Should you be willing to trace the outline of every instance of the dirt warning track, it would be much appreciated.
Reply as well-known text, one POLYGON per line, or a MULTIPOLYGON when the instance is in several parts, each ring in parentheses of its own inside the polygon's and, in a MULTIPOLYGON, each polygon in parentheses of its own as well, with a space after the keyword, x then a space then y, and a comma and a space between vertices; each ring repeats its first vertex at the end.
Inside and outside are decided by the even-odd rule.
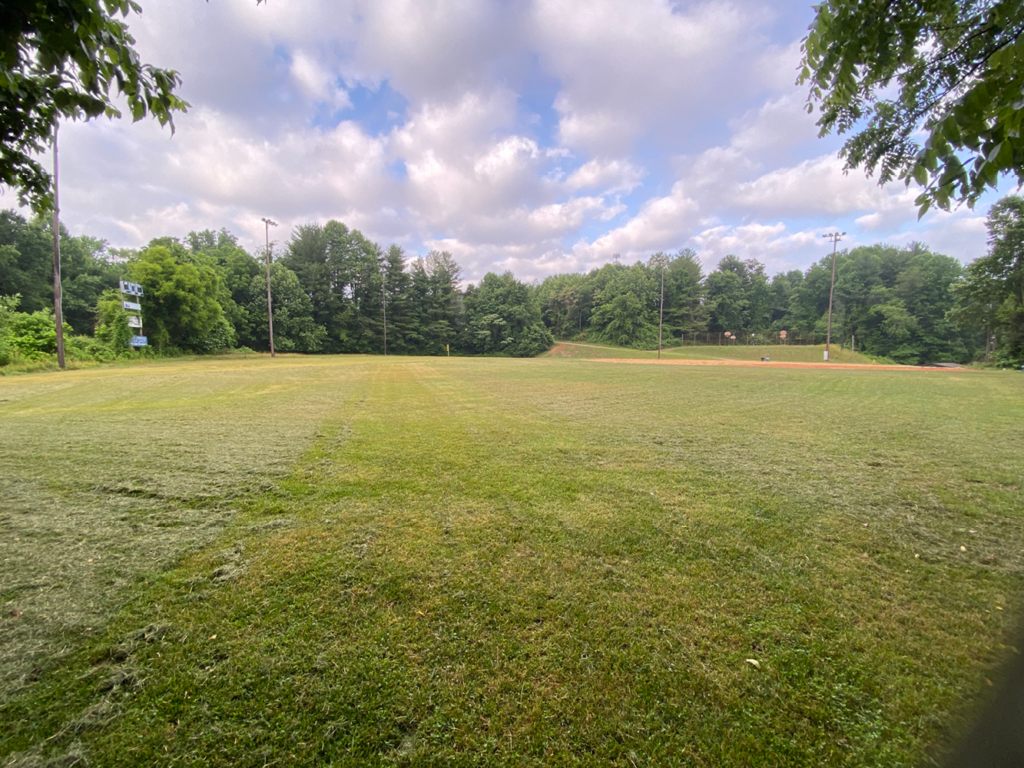
POLYGON ((880 372, 885 371, 963 371, 970 369, 923 366, 908 366, 843 363, 818 363, 759 361, 724 359, 677 359, 671 360, 616 358, 591 358, 587 362, 604 363, 670 365, 703 366, 763 367, 802 369, 864 370, 880 372))

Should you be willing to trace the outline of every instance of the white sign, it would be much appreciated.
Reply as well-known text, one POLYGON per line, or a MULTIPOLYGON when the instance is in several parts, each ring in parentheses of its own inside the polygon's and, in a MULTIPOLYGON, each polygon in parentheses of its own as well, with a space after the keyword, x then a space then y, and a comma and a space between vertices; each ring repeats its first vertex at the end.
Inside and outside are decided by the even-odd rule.
POLYGON ((129 295, 142 296, 143 294, 143 289, 141 285, 122 280, 119 285, 121 292, 129 295))
POLYGON ((148 346, 148 341, 146 336, 134 336, 129 340, 129 345, 135 347, 148 346))
POLYGON ((141 305, 136 302, 123 301, 123 308, 127 310, 141 311, 141 305))
POLYGON ((127 325, 132 328, 142 328, 142 321, 140 317, 133 315, 129 315, 127 319, 127 325))

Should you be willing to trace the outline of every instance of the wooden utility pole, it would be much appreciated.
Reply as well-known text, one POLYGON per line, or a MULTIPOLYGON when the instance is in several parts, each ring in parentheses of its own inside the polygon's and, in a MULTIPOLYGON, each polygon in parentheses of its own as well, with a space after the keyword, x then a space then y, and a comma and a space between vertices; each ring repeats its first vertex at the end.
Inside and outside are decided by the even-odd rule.
POLYGON ((266 237, 266 278, 267 300, 269 344, 271 356, 275 357, 273 329, 271 291, 270 272, 271 255, 269 237, 269 226, 277 226, 277 223, 267 218, 260 219, 265 223, 266 237))
POLYGON ((662 344, 663 312, 664 304, 664 286, 665 266, 665 262, 662 260, 661 281, 661 290, 659 314, 659 334, 658 355, 658 359, 661 360, 662 344))
POLYGON ((832 312, 836 267, 836 255, 837 243, 846 233, 834 232, 822 236, 829 239, 833 242, 833 255, 831 277, 830 294, 828 314, 825 360, 829 360, 832 312))
POLYGON ((58 158, 57 135, 58 125, 55 121, 54 127, 53 146, 53 183, 54 199, 53 222, 53 269, 54 291, 54 310, 56 330, 56 347, 58 364, 61 369, 65 369, 65 355, 63 329, 62 298, 59 234, 59 201, 58 178, 58 158))

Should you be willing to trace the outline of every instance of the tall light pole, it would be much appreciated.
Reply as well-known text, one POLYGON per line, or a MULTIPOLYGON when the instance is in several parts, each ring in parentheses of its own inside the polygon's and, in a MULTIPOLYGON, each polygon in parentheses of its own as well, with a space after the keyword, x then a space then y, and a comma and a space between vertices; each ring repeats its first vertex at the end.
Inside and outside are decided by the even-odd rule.
POLYGON ((383 352, 384 356, 387 356, 387 335, 386 312, 386 287, 385 283, 386 279, 386 272, 385 263, 382 262, 381 266, 382 286, 382 301, 383 323, 383 352))
POLYGON ((268 322, 269 341, 271 356, 275 357, 273 330, 272 309, 271 294, 270 271, 271 256, 269 236, 269 226, 277 226, 277 223, 266 217, 260 219, 265 223, 266 239, 266 276, 267 298, 268 322))
POLYGON ((658 357, 659 361, 661 359, 662 345, 663 312, 664 304, 664 288, 665 266, 665 261, 662 259, 661 282, 661 290, 659 314, 659 334, 658 357))
POLYGON ((827 334, 825 356, 825 361, 829 360, 832 313, 836 265, 836 251, 838 241, 847 234, 844 232, 835 232, 822 235, 825 238, 830 239, 833 243, 833 254, 830 291, 829 305, 827 327, 827 334))
POLYGON ((53 221, 53 270, 54 292, 54 310, 56 329, 56 346, 58 365, 61 369, 65 369, 65 354, 63 330, 62 297, 61 274, 59 239, 59 201, 58 178, 58 159, 57 136, 58 125, 55 121, 53 140, 53 182, 54 198, 53 221))

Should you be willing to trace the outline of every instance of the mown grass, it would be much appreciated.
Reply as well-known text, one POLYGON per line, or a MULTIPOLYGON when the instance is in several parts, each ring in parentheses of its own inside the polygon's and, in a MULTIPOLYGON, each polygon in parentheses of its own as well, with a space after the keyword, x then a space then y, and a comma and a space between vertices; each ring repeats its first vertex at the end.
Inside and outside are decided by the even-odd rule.
MULTIPOLYGON (((33 525, 59 511, 116 527, 117 513, 171 519, 194 511, 163 549, 141 529, 120 565, 135 583, 84 585, 98 606, 91 633, 70 622, 58 663, 52 647, 33 655, 33 671, 0 706, 0 752, 22 760, 81 753, 97 764, 299 765, 911 765, 948 747, 1001 657, 1024 592, 1022 505, 1024 380, 1013 374, 621 366, 568 360, 289 358, 273 361, 217 361, 0 381, 6 491, 31 498, 41 488, 52 501, 4 517, 4 583, 14 572, 46 576, 48 547, 12 562, 9 532, 36 541, 33 525), (213 540, 163 571, 148 562, 213 540), (134 450, 158 445, 133 463, 134 450)), ((18 626, 46 625, 31 585, 5 596, 4 638, 18 626)), ((53 552, 77 551, 65 533, 53 552)), ((96 543, 96 552, 120 551, 115 540, 96 543)))
MULTIPOLYGON (((822 363, 825 345, 768 345, 726 344, 722 345, 665 347, 662 352, 662 359, 711 360, 759 360, 764 357, 779 362, 822 363)), ((657 359, 657 350, 641 350, 596 344, 569 342, 556 342, 555 347, 543 356, 549 357, 587 359, 614 358, 657 359)), ((859 352, 853 352, 849 347, 843 348, 836 344, 830 348, 830 362, 838 363, 875 364, 874 359, 859 352)))

